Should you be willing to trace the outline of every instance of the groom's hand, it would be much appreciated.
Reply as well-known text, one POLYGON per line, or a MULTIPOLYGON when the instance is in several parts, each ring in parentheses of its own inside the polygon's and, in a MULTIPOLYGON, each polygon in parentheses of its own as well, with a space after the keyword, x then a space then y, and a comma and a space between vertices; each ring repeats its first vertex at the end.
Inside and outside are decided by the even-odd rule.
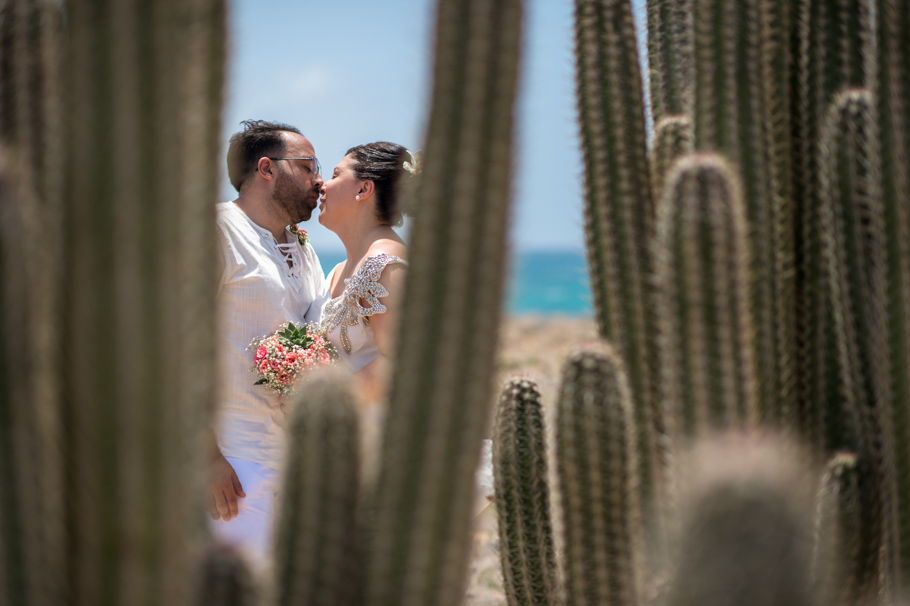
POLYGON ((213 520, 222 519, 226 521, 238 515, 238 507, 237 496, 242 498, 246 496, 236 472, 224 456, 219 453, 213 459, 210 470, 209 493, 207 500, 209 512, 213 520))

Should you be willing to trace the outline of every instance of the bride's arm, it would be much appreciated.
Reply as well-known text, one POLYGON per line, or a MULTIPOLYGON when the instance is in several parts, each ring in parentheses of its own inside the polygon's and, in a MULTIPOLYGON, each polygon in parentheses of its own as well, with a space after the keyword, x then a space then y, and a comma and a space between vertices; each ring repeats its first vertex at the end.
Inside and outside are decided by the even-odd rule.
POLYGON ((385 382, 388 360, 394 351, 394 342, 397 317, 401 302, 403 298, 406 267, 400 264, 389 264, 381 273, 378 281, 385 287, 389 294, 382 298, 382 303, 387 307, 387 312, 369 316, 370 325, 373 331, 381 355, 372 361, 355 374, 361 382, 367 402, 376 402, 385 395, 385 382))

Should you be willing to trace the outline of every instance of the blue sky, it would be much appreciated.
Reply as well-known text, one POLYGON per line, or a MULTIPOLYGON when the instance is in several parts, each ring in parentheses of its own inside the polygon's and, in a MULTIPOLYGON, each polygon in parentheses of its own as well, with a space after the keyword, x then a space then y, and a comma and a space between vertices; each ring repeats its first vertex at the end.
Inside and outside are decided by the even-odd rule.
MULTIPOLYGON (((330 172, 349 147, 377 140, 392 140, 413 150, 421 148, 431 84, 434 0, 351 0, 313 3, 288 0, 231 0, 228 80, 223 141, 239 128, 239 122, 246 118, 277 120, 295 125, 313 142, 325 172, 330 172)), ((583 249, 581 158, 575 112, 572 46, 572 2, 568 0, 530 0, 527 4, 523 65, 519 97, 515 153, 514 200, 509 242, 516 250, 583 249)), ((318 252, 342 250, 337 238, 319 225, 315 218, 305 225, 318 252)), ((634 0, 641 39, 644 25, 643 0, 634 0)), ((221 199, 233 199, 236 194, 223 175, 221 199)))

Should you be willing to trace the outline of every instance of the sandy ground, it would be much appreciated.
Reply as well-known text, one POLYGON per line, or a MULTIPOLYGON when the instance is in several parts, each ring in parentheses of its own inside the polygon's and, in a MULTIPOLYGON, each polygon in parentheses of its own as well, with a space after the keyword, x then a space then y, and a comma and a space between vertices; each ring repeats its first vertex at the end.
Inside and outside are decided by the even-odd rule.
MULTIPOLYGON (((501 385, 513 374, 524 374, 535 380, 540 387, 545 407, 552 413, 558 391, 560 374, 565 359, 577 346, 597 340, 596 324, 593 319, 550 317, 520 317, 507 318, 502 328, 497 367, 497 385, 501 385)), ((465 604, 472 606, 506 605, 503 589, 498 544, 496 513, 493 506, 489 506, 476 517, 469 572, 469 583, 465 604)))

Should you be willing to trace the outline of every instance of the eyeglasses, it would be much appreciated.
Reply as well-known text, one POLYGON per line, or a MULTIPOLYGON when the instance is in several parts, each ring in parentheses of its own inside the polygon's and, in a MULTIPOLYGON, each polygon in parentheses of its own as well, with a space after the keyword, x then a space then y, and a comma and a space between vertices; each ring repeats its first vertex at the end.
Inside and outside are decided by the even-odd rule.
POLYGON ((280 158, 272 157, 267 158, 274 161, 287 160, 303 160, 312 161, 312 165, 308 166, 308 168, 313 174, 317 175, 321 174, 321 165, 316 157, 282 157, 280 158))

